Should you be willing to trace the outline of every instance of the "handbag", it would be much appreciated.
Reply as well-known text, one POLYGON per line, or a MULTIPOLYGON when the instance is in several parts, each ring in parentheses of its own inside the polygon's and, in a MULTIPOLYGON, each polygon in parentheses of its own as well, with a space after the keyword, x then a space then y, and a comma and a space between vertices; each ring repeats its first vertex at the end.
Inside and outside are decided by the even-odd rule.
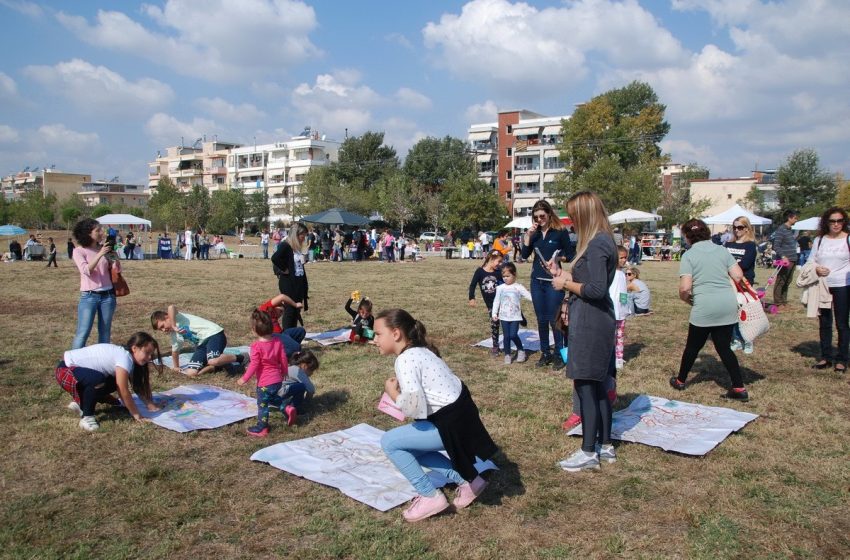
POLYGON ((110 263, 110 271, 113 288, 116 297, 122 297, 128 295, 130 292, 129 286, 120 271, 110 263))
POLYGON ((738 306, 738 325, 741 335, 745 342, 751 342, 768 331, 770 327, 768 319, 763 307, 757 295, 746 280, 739 282, 735 282, 738 294, 740 294, 738 306))

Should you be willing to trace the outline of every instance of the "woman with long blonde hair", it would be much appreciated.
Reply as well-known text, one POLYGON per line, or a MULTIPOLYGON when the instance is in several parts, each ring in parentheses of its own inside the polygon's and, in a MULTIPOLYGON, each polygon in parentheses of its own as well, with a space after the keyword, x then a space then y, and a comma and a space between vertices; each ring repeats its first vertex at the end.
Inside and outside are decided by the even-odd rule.
POLYGON ((308 309, 308 282, 304 265, 306 258, 304 254, 308 248, 305 244, 308 229, 303 223, 297 222, 292 225, 287 239, 279 244, 278 248, 271 258, 274 272, 278 276, 280 293, 286 295, 297 303, 302 303, 303 307, 299 308, 287 305, 284 309, 282 320, 284 330, 297 327, 299 322, 303 323, 300 313, 308 309))
MULTIPOLYGON (((744 277, 752 285, 755 280, 755 268, 757 253, 754 228, 746 216, 739 216, 733 220, 732 229, 734 239, 726 242, 724 246, 737 262, 743 273, 744 277)), ((743 349, 746 354, 750 354, 754 351, 753 342, 745 342, 736 324, 733 329, 733 338, 731 346, 733 351, 743 349)))
POLYGON ((567 375, 573 381, 579 400, 583 432, 582 448, 558 463, 560 467, 569 472, 599 468, 600 459, 612 464, 617 459, 611 440, 612 409, 606 390, 606 384, 614 354, 616 325, 613 304, 609 294, 609 287, 613 281, 618 264, 618 252, 603 203, 596 194, 587 191, 574 194, 567 203, 567 210, 574 224, 578 238, 578 248, 571 272, 557 270, 553 266, 553 288, 567 291, 569 302, 569 322, 568 347, 572 349, 567 365, 567 375), (597 442, 601 446, 598 455, 596 451, 597 442))
POLYGON ((541 356, 535 366, 540 367, 551 365, 556 370, 562 369, 565 365, 561 357, 561 350, 564 346, 563 335, 560 329, 554 326, 564 295, 561 290, 553 288, 552 275, 547 264, 557 252, 558 259, 572 260, 573 248, 569 235, 551 205, 545 200, 538 200, 532 208, 532 225, 522 238, 521 247, 521 255, 523 259, 533 258, 532 274, 529 287, 538 324, 538 332, 541 348, 541 356), (550 326, 554 335, 555 348, 554 359, 549 344, 550 326))

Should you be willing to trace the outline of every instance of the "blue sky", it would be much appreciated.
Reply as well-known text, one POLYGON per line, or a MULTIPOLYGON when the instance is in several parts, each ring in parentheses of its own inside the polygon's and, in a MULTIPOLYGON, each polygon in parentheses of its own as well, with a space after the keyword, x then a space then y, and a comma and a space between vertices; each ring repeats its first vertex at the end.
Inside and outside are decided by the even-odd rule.
POLYGON ((204 136, 249 144, 285 140, 308 125, 333 139, 370 130, 383 131, 402 157, 414 143, 425 136, 464 136, 469 124, 495 121, 497 110, 523 108, 547 115, 570 114, 575 104, 637 78, 649 82, 666 105, 671 132, 662 145, 675 161, 708 165, 713 177, 744 176, 754 167, 775 168, 797 147, 815 147, 825 167, 848 175, 850 135, 850 1, 796 0, 761 2, 754 0, 596 0, 515 2, 507 0, 431 1, 155 0, 148 2, 35 2, 27 0, 0 0, 0 19, 5 23, 0 45, 0 174, 53 164, 61 170, 144 183, 149 163, 162 148, 204 136))

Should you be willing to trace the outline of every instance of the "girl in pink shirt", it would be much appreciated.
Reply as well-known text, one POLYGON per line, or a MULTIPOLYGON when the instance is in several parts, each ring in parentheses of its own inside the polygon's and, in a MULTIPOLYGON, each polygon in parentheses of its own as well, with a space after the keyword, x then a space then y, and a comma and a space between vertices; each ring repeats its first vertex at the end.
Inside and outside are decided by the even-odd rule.
MULTIPOLYGON (((258 419, 257 424, 247 430, 248 435, 256 437, 265 437, 269 431, 268 419, 270 405, 280 409, 282 398, 278 395, 288 368, 288 363, 283 344, 278 337, 273 336, 273 323, 270 315, 255 308, 251 318, 252 331, 258 338, 250 346, 250 363, 245 373, 237 383, 242 386, 256 374, 257 378, 257 392, 258 419)), ((297 412, 294 406, 288 405, 283 409, 288 419, 288 425, 292 425, 296 418, 297 412)))
POLYGON ((76 331, 72 345, 72 350, 84 347, 94 323, 95 315, 98 319, 98 343, 111 343, 111 325, 116 305, 116 298, 111 279, 110 267, 115 266, 120 272, 120 265, 114 253, 112 244, 107 241, 107 236, 101 225, 95 219, 88 218, 78 221, 73 230, 73 235, 77 241, 78 245, 73 252, 72 258, 80 273, 80 296, 76 331))

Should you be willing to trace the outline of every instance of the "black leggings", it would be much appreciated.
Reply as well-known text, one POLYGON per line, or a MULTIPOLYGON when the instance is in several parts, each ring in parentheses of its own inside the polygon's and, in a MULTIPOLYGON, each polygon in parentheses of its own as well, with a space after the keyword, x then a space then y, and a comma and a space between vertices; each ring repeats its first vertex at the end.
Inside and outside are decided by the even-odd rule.
POLYGON ((588 380, 574 380, 574 387, 579 398, 583 435, 582 450, 588 453, 594 452, 597 441, 602 445, 610 444, 611 438, 612 414, 612 408, 605 389, 605 382, 588 380))
POLYGON ((836 328, 838 335, 838 352, 835 361, 846 365, 848 361, 848 348, 850 348, 850 326, 847 321, 850 316, 850 286, 828 288, 833 297, 832 307, 820 309, 819 322, 819 328, 821 355, 823 360, 833 361, 832 338, 832 321, 834 316, 836 328))
POLYGON ((734 324, 719 326, 699 327, 689 323, 687 342, 682 357, 678 376, 678 380, 684 383, 700 351, 706 343, 709 336, 711 336, 715 349, 731 378, 733 388, 743 388, 744 385, 738 361, 731 347, 734 324))

